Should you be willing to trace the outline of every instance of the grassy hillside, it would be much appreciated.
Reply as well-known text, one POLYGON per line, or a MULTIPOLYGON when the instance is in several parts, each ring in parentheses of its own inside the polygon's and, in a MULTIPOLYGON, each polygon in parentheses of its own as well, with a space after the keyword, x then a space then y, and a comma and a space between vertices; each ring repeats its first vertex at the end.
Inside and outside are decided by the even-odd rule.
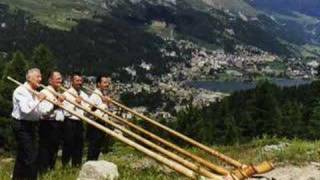
MULTIPOLYGON (((252 7, 243 0, 190 0, 176 1, 172 1, 143 0, 138 2, 126 0, 110 0, 106 1, 100 0, 77 0, 73 1, 59 0, 23 0, 5 0, 0 3, 10 4, 11 13, 19 12, 16 10, 23 10, 30 16, 30 20, 22 23, 30 24, 36 20, 43 26, 50 27, 45 36, 40 38, 34 29, 21 32, 23 28, 10 30, 11 26, 7 26, 9 31, 16 31, 16 34, 26 34, 24 38, 28 39, 27 44, 33 42, 44 43, 55 51, 61 59, 75 59, 84 57, 95 62, 104 62, 105 58, 109 56, 120 58, 117 54, 125 52, 132 53, 126 61, 134 62, 138 59, 150 59, 150 55, 145 55, 145 50, 130 50, 135 40, 140 38, 149 45, 145 48, 162 46, 162 42, 154 36, 160 35, 164 37, 173 34, 176 39, 187 39, 208 47, 217 47, 222 48, 237 44, 251 45, 270 52, 285 56, 299 56, 307 53, 295 52, 299 47, 310 43, 317 42, 317 38, 320 33, 320 26, 316 23, 317 19, 301 14, 294 16, 275 14, 276 19, 269 15, 257 14, 261 12, 252 7), (70 47, 58 48, 56 44, 67 44, 79 39, 77 52, 72 50, 67 54, 60 55, 62 49, 73 49, 72 44, 70 47), (138 32, 143 36, 132 37, 131 31, 138 32), (102 51, 96 52, 99 48, 111 50, 107 53, 102 51), (160 22, 161 26, 154 26, 155 21, 160 22), (93 48, 89 56, 87 50, 93 48), (256 19, 251 19, 251 16, 256 16, 256 19), (224 11, 228 9, 232 14, 224 11), (105 36, 100 39, 96 36, 105 36), (245 18, 242 14, 250 16, 245 18), (114 43, 119 47, 115 49, 114 43), (99 34, 95 31, 99 28, 99 34), (114 37, 120 35, 119 39, 114 37), (69 39, 67 43, 63 41, 69 39), (130 38, 135 39, 131 42, 130 38), (52 39, 49 37, 57 37, 52 39), (85 52, 82 48, 86 48, 85 52)), ((24 46, 20 39, 13 39, 11 34, 11 41, 0 41, 6 46, 11 43, 16 43, 20 46, 24 46)), ((158 59, 150 61, 159 63, 158 59)))
POLYGON ((165 58, 161 56, 160 48, 165 47, 164 41, 160 38, 139 28, 136 28, 127 23, 108 16, 100 17, 94 20, 84 19, 78 21, 76 26, 68 31, 64 31, 47 27, 39 23, 33 21, 32 17, 29 13, 20 11, 13 13, 8 12, 0 7, 3 16, 0 16, 0 21, 5 23, 5 28, 0 29, 0 50, 9 54, 19 49, 28 56, 34 47, 42 43, 49 47, 53 52, 57 60, 58 67, 63 71, 71 72, 75 69, 84 73, 96 75, 100 73, 113 73, 119 71, 124 67, 139 64, 143 61, 154 64, 157 68, 154 72, 166 72, 165 66, 167 61, 175 60, 180 57, 165 58))
POLYGON ((265 9, 275 11, 282 13, 286 13, 290 14, 290 13, 295 11, 311 16, 320 17, 320 13, 319 11, 320 5, 320 1, 316 0, 246 0, 248 3, 257 8, 261 9, 265 9))
POLYGON ((254 8, 252 7, 243 0, 200 0, 213 8, 224 9, 232 11, 230 12, 236 12, 234 13, 240 12, 248 15, 253 16, 257 15, 258 11, 254 8))
MULTIPOLYGON (((320 141, 311 141, 291 140, 271 138, 263 138, 265 139, 255 140, 249 143, 238 145, 213 147, 228 155, 245 163, 258 163, 264 160, 273 160, 277 167, 289 164, 298 165, 303 165, 312 162, 320 162, 320 141), (276 145, 280 143, 286 143, 286 147, 266 151, 266 145, 276 145)), ((162 171, 163 167, 159 167, 154 161, 147 159, 140 153, 119 143, 114 144, 111 152, 102 156, 102 159, 113 162, 118 166, 121 180, 142 179, 154 180, 185 179, 181 176, 168 170, 162 171)), ((40 180, 74 180, 78 175, 79 169, 69 168, 62 168, 59 160, 58 159, 57 169, 44 175, 40 180)), ((7 162, 8 155, 6 156, 0 156, 0 180, 9 180, 12 170, 13 162, 7 162)), ((213 158, 195 149, 188 149, 191 151, 208 159, 222 166, 221 161, 217 161, 213 158)))
POLYGON ((103 14, 104 11, 102 7, 103 0, 92 0, 88 1, 80 0, 71 0, 73 1, 65 0, 2 0, 1 3, 9 4, 12 10, 19 9, 29 12, 39 21, 44 24, 50 27, 55 28, 66 30, 70 29, 73 26, 77 24, 75 20, 82 19, 88 19, 92 18, 96 14, 103 14))
MULTIPOLYGON (((106 69, 114 70, 120 67, 129 66, 132 62, 139 63, 143 60, 157 64, 157 69, 162 70, 161 66, 164 66, 162 58, 159 54, 159 49, 164 45, 162 40, 155 35, 148 32, 153 21, 158 20, 173 25, 175 33, 182 39, 192 39, 198 42, 202 41, 213 46, 224 47, 226 43, 242 43, 257 46, 268 51, 273 51, 280 54, 289 54, 288 50, 277 38, 276 34, 272 34, 255 24, 248 22, 244 22, 238 18, 232 21, 229 21, 230 16, 219 10, 209 13, 196 10, 189 6, 183 7, 179 6, 175 7, 148 3, 144 4, 133 4, 128 1, 112 8, 110 16, 95 16, 95 19, 70 19, 65 16, 61 24, 57 23, 60 19, 50 15, 52 4, 52 1, 46 1, 43 5, 35 0, 28 0, 19 5, 27 10, 25 14, 19 11, 11 12, 2 11, 2 22, 6 22, 6 28, 2 29, 0 45, 4 51, 9 53, 18 49, 26 52, 40 43, 46 44, 50 48, 60 61, 58 63, 66 60, 70 62, 68 66, 57 64, 64 69, 79 68, 85 72, 97 74, 103 70, 93 68, 92 64, 99 64, 101 68, 106 65, 106 69), (49 24, 53 23, 63 29, 75 25, 68 31, 63 31, 52 28, 47 28, 41 20, 39 24, 34 22, 33 18, 40 19, 50 18, 49 24), (225 29, 234 29, 236 34, 232 37, 225 32, 225 29), (84 64, 89 68, 83 69, 84 64), (74 44, 79 44, 75 48, 74 44), (39 7, 38 9, 32 6, 39 7)), ((61 6, 56 10, 60 17, 63 11, 71 16, 75 15, 73 4, 65 6, 61 3, 65 1, 60 0, 61 6)), ((17 7, 19 4, 10 5, 17 7)), ((88 7, 83 5, 80 7, 88 7)))

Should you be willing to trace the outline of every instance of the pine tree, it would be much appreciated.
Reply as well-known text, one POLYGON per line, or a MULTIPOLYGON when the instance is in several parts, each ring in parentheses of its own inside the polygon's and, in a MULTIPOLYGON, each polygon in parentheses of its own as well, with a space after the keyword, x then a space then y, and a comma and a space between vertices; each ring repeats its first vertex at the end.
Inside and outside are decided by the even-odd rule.
POLYGON ((298 102, 292 102, 288 101, 290 102, 286 102, 282 108, 283 118, 282 123, 283 123, 282 127, 283 127, 281 135, 284 136, 291 138, 298 137, 302 138, 301 137, 303 132, 302 131, 303 127, 305 127, 303 121, 303 115, 301 111, 301 108, 298 102))
POLYGON ((312 114, 309 121, 308 129, 308 133, 310 137, 309 138, 315 139, 319 139, 320 137, 320 105, 320 100, 318 99, 315 104, 312 111, 312 114))
POLYGON ((11 109, 11 102, 12 94, 13 92, 16 87, 16 85, 6 79, 8 75, 9 76, 21 82, 25 81, 25 74, 28 67, 27 66, 27 62, 22 52, 18 51, 17 52, 13 54, 11 61, 8 62, 5 66, 2 78, 0 82, 0 108, 1 106, 0 115, 3 116, 9 116, 11 109))
POLYGON ((239 141, 240 135, 240 130, 236 123, 234 116, 228 115, 224 118, 224 132, 225 132, 223 136, 224 142, 222 143, 227 144, 233 144, 239 141))
POLYGON ((277 99, 277 95, 279 88, 267 81, 265 81, 257 84, 256 95, 256 107, 255 105, 256 110, 254 119, 256 120, 257 126, 259 129, 259 135, 267 134, 270 135, 278 135, 282 129, 281 125, 282 117, 281 107, 280 109, 279 103, 277 99))
POLYGON ((6 80, 7 76, 10 76, 15 79, 19 81, 24 81, 25 79, 25 74, 28 67, 28 65, 24 55, 21 51, 18 51, 13 54, 11 61, 7 63, 4 69, 2 80, 6 80))
POLYGON ((46 79, 51 71, 55 68, 55 64, 54 57, 52 53, 45 45, 41 44, 40 45, 35 48, 34 48, 31 60, 30 66, 35 67, 40 69, 42 74, 43 79, 46 79))

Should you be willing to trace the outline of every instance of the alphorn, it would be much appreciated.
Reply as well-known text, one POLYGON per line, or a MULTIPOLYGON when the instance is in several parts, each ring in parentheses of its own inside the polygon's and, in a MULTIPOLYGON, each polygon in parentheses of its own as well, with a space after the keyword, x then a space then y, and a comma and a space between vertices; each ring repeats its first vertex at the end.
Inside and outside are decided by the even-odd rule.
MULTIPOLYGON (((215 156, 229 164, 233 166, 238 168, 242 168, 246 166, 245 165, 236 160, 233 159, 209 147, 190 138, 166 126, 165 126, 158 122, 142 114, 137 112, 126 106, 110 98, 109 97, 109 101, 113 104, 137 116, 148 122, 169 133, 184 140, 185 141, 215 156)), ((95 92, 90 89, 89 88, 84 86, 83 88, 94 93, 95 93, 95 92)), ((98 96, 99 94, 96 93, 98 96)))
MULTIPOLYGON (((166 126, 165 126, 158 122, 142 114, 137 112, 126 106, 116 101, 109 97, 108 100, 115 105, 137 116, 158 127, 166 131, 175 136, 180 138, 196 147, 197 147, 211 154, 221 160, 237 168, 234 172, 238 177, 243 176, 250 177, 255 174, 262 174, 271 171, 274 167, 275 166, 271 162, 265 161, 258 165, 248 165, 244 164, 213 149, 182 134, 166 126)), ((89 88, 84 86, 83 87, 84 89, 99 96, 102 96, 89 88)), ((221 174, 224 174, 223 169, 219 169, 219 170, 216 168, 212 169, 221 174)))
MULTIPOLYGON (((137 134, 117 124, 95 112, 67 98, 65 100, 77 107, 92 115, 96 118, 105 122, 128 135, 137 140, 147 145, 157 151, 165 155, 175 161, 198 173, 203 176, 216 180, 222 179, 222 176, 219 176, 208 171, 207 169, 199 167, 196 165, 171 152, 154 143, 151 142, 137 134)), ((60 96, 61 94, 54 91, 41 84, 40 85, 41 87, 47 90, 56 96, 60 96)), ((96 106, 90 102, 86 100, 83 99, 83 102, 89 104, 89 105, 98 109, 98 106, 96 106)), ((71 92, 65 91, 76 98, 78 96, 76 95, 71 92)), ((231 173, 230 175, 228 174, 227 176, 231 177, 231 173)))
MULTIPOLYGON (((217 173, 222 175, 226 175, 230 174, 230 172, 222 167, 220 167, 204 159, 189 152, 182 148, 148 131, 123 118, 120 117, 108 111, 85 100, 83 101, 88 104, 89 104, 94 107, 114 118, 134 129, 142 133, 163 144, 188 157, 194 160, 198 163, 205 166, 210 169, 217 173)), ((61 87, 62 90, 66 91, 65 87, 61 87)), ((70 93, 72 96, 77 97, 77 95, 70 93)))
MULTIPOLYGON (((93 126, 109 135, 130 146, 145 154, 151 158, 165 165, 179 173, 188 177, 192 179, 196 179, 199 177, 193 171, 176 162, 171 160, 152 151, 133 141, 121 135, 106 127, 105 127, 83 115, 79 114, 76 112, 70 109, 65 107, 56 101, 46 97, 46 100, 51 103, 57 106, 75 116, 79 118, 83 121, 93 126)), ((16 80, 8 76, 7 79, 13 82, 18 85, 22 86, 23 84, 16 80)), ((26 87, 30 92, 36 95, 40 93, 39 92, 28 87, 26 87)), ((222 178, 219 178, 219 180, 222 180, 222 178)))

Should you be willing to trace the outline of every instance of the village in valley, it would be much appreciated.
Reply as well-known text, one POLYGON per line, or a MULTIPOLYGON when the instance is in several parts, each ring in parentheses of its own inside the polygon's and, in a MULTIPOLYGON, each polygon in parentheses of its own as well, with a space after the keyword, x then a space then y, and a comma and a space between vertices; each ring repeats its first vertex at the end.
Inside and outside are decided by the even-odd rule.
MULTIPOLYGON (((169 62, 170 72, 159 76, 152 75, 151 73, 154 67, 152 65, 142 61, 138 68, 146 70, 145 76, 151 83, 137 82, 137 74, 136 67, 132 66, 123 68, 131 77, 131 81, 126 83, 117 81, 113 82, 113 92, 117 92, 114 96, 120 98, 121 94, 126 94, 130 93, 136 95, 140 93, 151 94, 155 94, 159 92, 175 103, 173 111, 169 112, 165 111, 166 101, 152 113, 154 117, 170 119, 174 118, 171 112, 178 112, 190 104, 200 107, 205 107, 210 105, 210 103, 216 102, 229 95, 227 92, 217 92, 205 89, 191 87, 190 82, 203 81, 221 81, 219 82, 234 81, 253 82, 265 79, 300 79, 310 81, 316 78, 319 64, 319 59, 314 59, 307 61, 303 61, 300 59, 292 58, 282 59, 278 56, 264 51, 255 47, 247 46, 237 45, 233 54, 227 53, 222 49, 214 50, 209 50, 202 47, 198 47, 190 41, 182 40, 177 42, 180 52, 172 51, 165 49, 160 50, 164 57, 176 57, 182 52, 191 52, 191 56, 182 62, 169 62)), ((147 108, 143 106, 134 107, 138 112, 147 113, 147 108)), ((95 78, 91 77, 92 81, 95 78)))

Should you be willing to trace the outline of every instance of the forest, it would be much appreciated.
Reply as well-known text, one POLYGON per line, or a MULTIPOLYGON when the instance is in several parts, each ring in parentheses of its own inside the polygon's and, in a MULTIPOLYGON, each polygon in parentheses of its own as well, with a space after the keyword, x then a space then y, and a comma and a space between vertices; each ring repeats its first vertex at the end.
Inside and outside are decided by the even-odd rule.
POLYGON ((260 81, 255 89, 237 92, 219 102, 211 104, 210 106, 202 109, 190 106, 186 109, 178 113, 176 122, 169 124, 174 128, 203 142, 210 144, 231 144, 249 141, 255 138, 261 138, 264 136, 294 139, 316 140, 320 138, 320 85, 320 81, 315 81, 311 84, 297 87, 284 88, 276 86, 268 81, 260 81))

